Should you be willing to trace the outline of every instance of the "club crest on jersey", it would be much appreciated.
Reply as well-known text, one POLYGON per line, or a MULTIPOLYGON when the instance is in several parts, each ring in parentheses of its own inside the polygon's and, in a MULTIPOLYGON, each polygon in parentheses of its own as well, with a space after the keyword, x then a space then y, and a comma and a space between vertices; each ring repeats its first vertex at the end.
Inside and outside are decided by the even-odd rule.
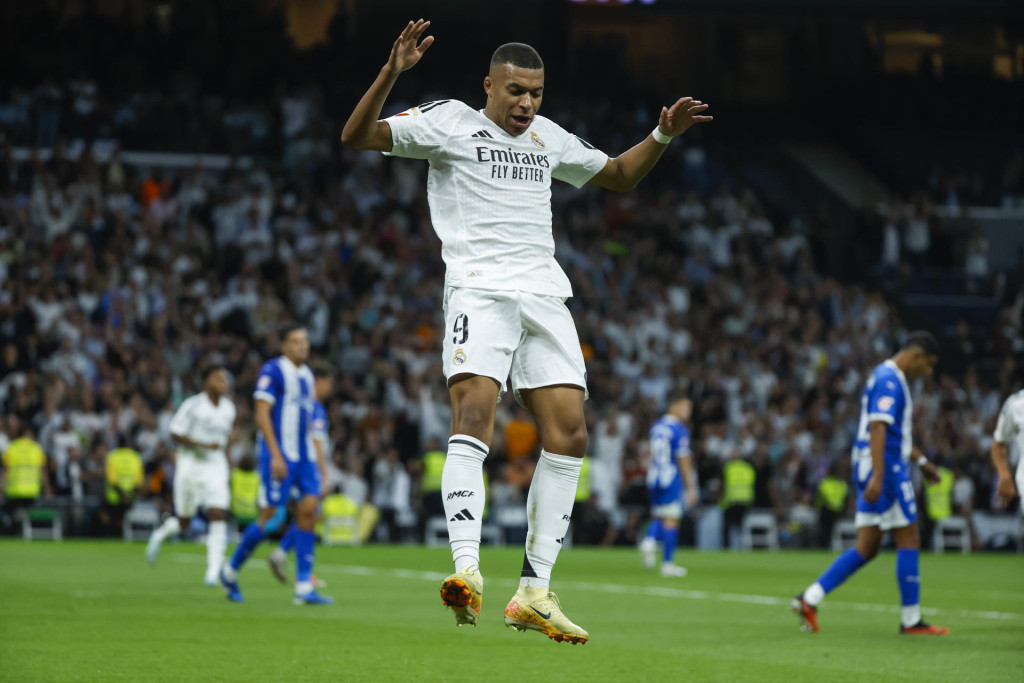
POLYGON ((460 366, 466 362, 467 358, 465 353, 462 348, 458 348, 455 352, 453 356, 453 364, 460 366))
POLYGON ((532 130, 530 134, 531 136, 531 140, 535 146, 543 150, 546 146, 543 140, 532 130))
POLYGON ((267 375, 263 375, 258 379, 257 384, 257 388, 260 390, 264 390, 268 388, 271 382, 271 378, 267 375))
POLYGON ((882 411, 887 411, 894 405, 895 401, 894 397, 885 396, 878 398, 877 405, 878 409, 882 411))

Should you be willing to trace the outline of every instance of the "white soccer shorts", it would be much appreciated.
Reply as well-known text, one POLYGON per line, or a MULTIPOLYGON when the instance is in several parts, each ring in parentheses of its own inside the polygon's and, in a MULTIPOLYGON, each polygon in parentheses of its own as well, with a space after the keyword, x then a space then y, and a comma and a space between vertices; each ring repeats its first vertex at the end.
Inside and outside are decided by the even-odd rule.
POLYGON ((178 517, 192 518, 200 506, 206 509, 215 508, 226 510, 230 508, 229 470, 226 458, 223 454, 209 454, 206 459, 201 460, 179 452, 176 463, 173 487, 173 493, 175 512, 178 517))
POLYGON ((894 501, 891 507, 882 513, 863 512, 857 511, 855 515, 855 525, 857 528, 864 527, 877 527, 883 531, 910 526, 911 522, 905 514, 899 501, 894 501))
POLYGON ((655 505, 651 507, 651 515, 656 518, 678 520, 684 516, 684 504, 679 502, 660 505, 655 505))
POLYGON ((515 398, 521 403, 520 390, 557 385, 575 385, 587 392, 585 364, 574 322, 562 298, 516 291, 497 291, 467 288, 447 287, 444 300, 445 332, 443 348, 443 368, 447 379, 466 373, 494 378, 501 386, 501 395, 506 391, 506 380, 510 379, 515 398))

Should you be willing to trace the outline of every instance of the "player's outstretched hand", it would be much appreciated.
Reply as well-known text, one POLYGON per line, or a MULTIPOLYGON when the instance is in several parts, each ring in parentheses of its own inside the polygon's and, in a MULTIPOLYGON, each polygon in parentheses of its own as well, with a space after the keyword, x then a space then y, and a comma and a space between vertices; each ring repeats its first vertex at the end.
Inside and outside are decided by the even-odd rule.
POLYGON ((663 107, 659 117, 659 128, 662 134, 670 136, 676 136, 684 132, 696 123, 711 122, 714 116, 706 116, 701 114, 710 106, 690 97, 680 98, 669 108, 663 107))
POLYGON ((388 68, 397 74, 410 68, 416 64, 434 41, 434 36, 427 36, 420 42, 420 37, 429 25, 429 21, 420 19, 415 22, 410 21, 395 42, 388 60, 388 68))

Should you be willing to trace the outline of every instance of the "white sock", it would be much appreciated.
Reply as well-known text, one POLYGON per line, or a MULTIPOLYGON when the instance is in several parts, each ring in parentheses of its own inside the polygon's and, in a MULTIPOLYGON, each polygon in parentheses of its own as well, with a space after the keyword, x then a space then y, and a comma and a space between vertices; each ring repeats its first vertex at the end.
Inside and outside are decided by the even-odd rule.
POLYGON ((921 616, 920 605, 902 606, 902 612, 901 619, 903 627, 910 627, 914 626, 921 621, 921 616))
POLYGON ((223 565, 222 572, 224 576, 228 581, 232 581, 236 580, 238 576, 238 572, 228 563, 223 565))
POLYGON ((283 549, 279 546, 275 546, 275 548, 271 551, 271 555, 278 561, 287 559, 287 555, 283 549))
POLYGON ((313 586, 311 582, 307 581, 303 582, 295 582, 295 595, 305 595, 313 591, 313 586))
POLYGON ((456 573, 479 564, 481 521, 485 506, 485 492, 482 468, 489 449, 482 441, 467 435, 457 434, 450 437, 446 459, 442 475, 442 494, 451 547, 456 573))
POLYGON ((217 576, 223 563, 227 544, 227 521, 210 521, 207 539, 207 576, 212 577, 217 576))
POLYGON ((549 586, 551 571, 569 527, 580 472, 583 460, 569 456, 552 454, 543 449, 533 477, 527 500, 528 526, 523 572, 520 585, 535 588, 545 588, 549 586))
POLYGON ((157 543, 160 544, 168 537, 180 533, 181 529, 179 521, 177 517, 171 516, 164 521, 156 531, 154 535, 157 543))
POLYGON ((816 582, 804 591, 803 596, 804 601, 810 605, 816 607, 821 603, 825 596, 825 592, 821 584, 816 582))

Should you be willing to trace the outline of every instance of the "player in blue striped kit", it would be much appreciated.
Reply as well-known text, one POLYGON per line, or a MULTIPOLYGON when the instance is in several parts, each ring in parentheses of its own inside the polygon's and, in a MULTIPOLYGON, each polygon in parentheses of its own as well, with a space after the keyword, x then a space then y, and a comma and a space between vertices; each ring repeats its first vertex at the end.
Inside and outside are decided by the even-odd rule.
POLYGON ((863 392, 857 437, 852 451, 853 477, 857 492, 856 524, 858 533, 855 546, 839 556, 817 581, 792 600, 792 610, 800 616, 803 628, 818 632, 817 607, 827 594, 831 592, 877 555, 885 532, 891 531, 897 550, 896 571, 902 605, 900 634, 944 635, 949 632, 948 628, 929 625, 921 619, 919 560, 920 539, 916 523, 917 509, 909 468, 912 456, 929 482, 939 482, 939 472, 912 443, 913 406, 908 381, 930 375, 938 359, 939 345, 929 332, 918 331, 909 335, 901 350, 894 356, 875 368, 863 392))
MULTIPOLYGON (((328 418, 323 402, 327 400, 333 390, 333 373, 329 365, 322 363, 313 363, 312 368, 315 379, 315 394, 310 435, 321 477, 321 499, 327 495, 329 487, 329 479, 326 467, 326 459, 329 449, 328 418)), ((287 583, 287 555, 294 549, 296 536, 300 531, 297 522, 293 521, 284 534, 278 546, 268 557, 268 564, 275 577, 282 583, 287 583)), ((285 508, 281 506, 271 523, 278 527, 286 520, 285 508)), ((317 588, 323 588, 326 584, 311 573, 309 581, 317 588)), ((293 491, 293 496, 299 495, 297 491, 293 491)))
POLYGON ((663 577, 681 577, 686 575, 686 568, 674 564, 674 555, 678 539, 680 521, 686 508, 693 508, 698 498, 690 448, 690 432, 687 425, 692 413, 692 402, 687 398, 676 398, 670 402, 667 413, 654 423, 650 431, 649 443, 651 460, 647 477, 648 490, 653 518, 646 537, 641 541, 640 548, 645 566, 653 569, 658 540, 662 543, 663 560, 660 571, 663 577))
POLYGON ((333 600, 317 594, 310 580, 314 558, 316 509, 321 491, 321 476, 310 434, 312 428, 314 399, 314 376, 306 364, 309 356, 309 343, 306 330, 298 325, 287 325, 280 333, 282 355, 267 362, 262 367, 254 393, 256 422, 259 429, 257 444, 260 478, 258 519, 247 527, 229 563, 221 571, 220 579, 231 601, 241 602, 243 598, 237 580, 239 570, 266 536, 265 528, 280 506, 285 504, 294 487, 301 497, 297 506, 297 531, 295 537, 296 565, 295 603, 300 604, 333 604, 333 600))

